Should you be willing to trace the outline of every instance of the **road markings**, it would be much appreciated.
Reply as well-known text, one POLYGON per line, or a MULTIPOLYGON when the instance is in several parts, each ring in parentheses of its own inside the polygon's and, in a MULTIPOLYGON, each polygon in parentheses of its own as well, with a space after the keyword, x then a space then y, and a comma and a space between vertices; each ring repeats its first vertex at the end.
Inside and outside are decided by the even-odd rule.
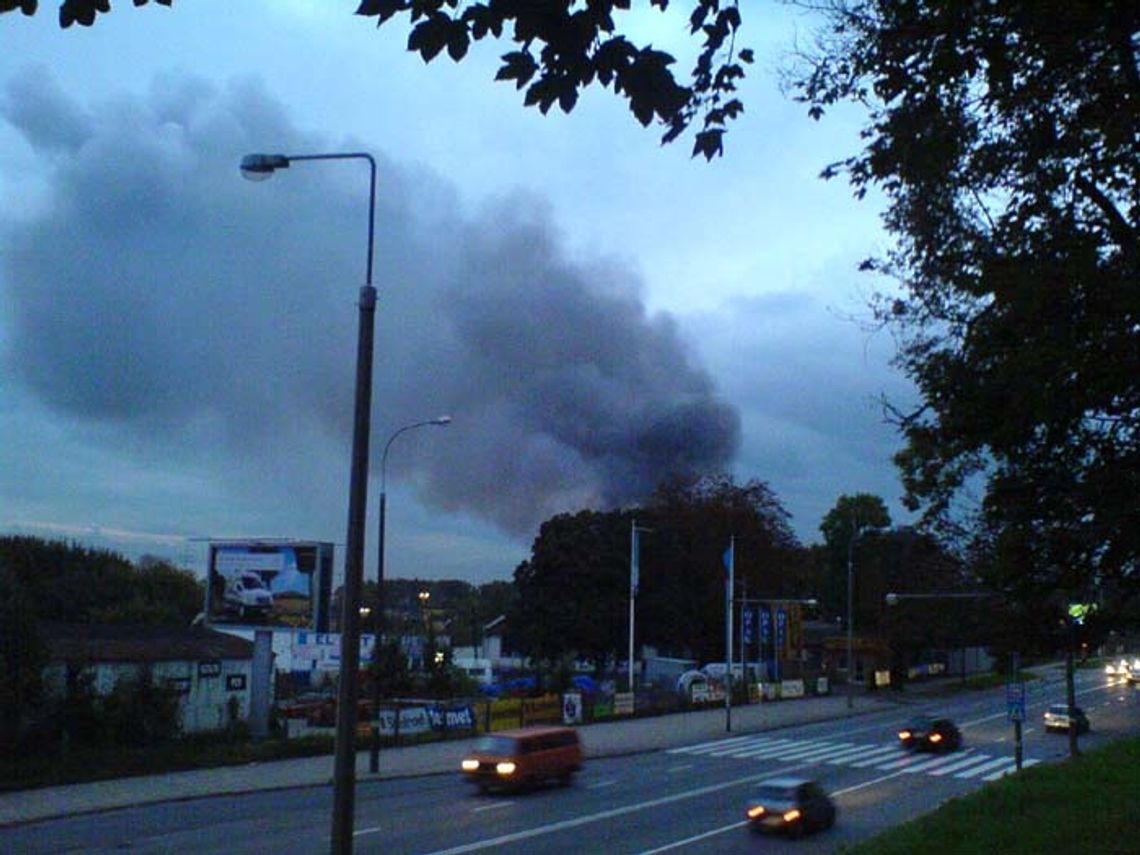
MULTIPOLYGON (((760 761, 793 761, 807 767, 823 764, 842 765, 857 769, 870 768, 900 774, 928 774, 938 776, 954 773, 958 778, 970 778, 992 773, 1001 766, 1004 771, 1015 766, 1012 758, 991 753, 979 753, 972 747, 961 751, 933 756, 908 751, 895 744, 870 744, 856 745, 816 740, 775 739, 764 737, 748 739, 727 739, 719 746, 715 743, 703 743, 690 749, 685 747, 668 749, 667 753, 676 755, 694 753, 700 756, 760 761)), ((1023 767, 1040 761, 1026 757, 1023 767)))
MULTIPOLYGON (((585 825, 645 810, 760 781, 770 775, 765 773, 751 775, 646 801, 619 807, 593 814, 560 821, 495 837, 476 841, 426 854, 431 855, 455 855, 498 847, 503 845, 576 828, 585 825)), ((377 832, 381 829, 368 829, 367 833, 377 832)), ((362 830, 358 835, 366 832, 362 830)))
POLYGON ((659 847, 639 853, 637 855, 657 855, 660 853, 684 847, 690 844, 741 828, 747 825, 749 821, 745 820, 705 832, 704 833, 670 843, 659 847))
MULTIPOLYGON (((996 780, 1008 774, 1016 773, 1017 769, 1015 762, 1011 762, 1008 766, 990 774, 983 776, 982 780, 988 782, 996 780)), ((1026 768, 1035 765, 1041 761, 1035 758, 1031 758, 1023 761, 1022 768, 1026 768)))
POLYGON ((481 806, 473 808, 471 812, 473 813, 497 810, 513 806, 515 802, 511 800, 505 801, 498 801, 491 804, 481 806))
POLYGON ((619 783, 618 779, 604 779, 604 780, 593 782, 587 785, 587 789, 601 789, 611 787, 616 785, 619 783))

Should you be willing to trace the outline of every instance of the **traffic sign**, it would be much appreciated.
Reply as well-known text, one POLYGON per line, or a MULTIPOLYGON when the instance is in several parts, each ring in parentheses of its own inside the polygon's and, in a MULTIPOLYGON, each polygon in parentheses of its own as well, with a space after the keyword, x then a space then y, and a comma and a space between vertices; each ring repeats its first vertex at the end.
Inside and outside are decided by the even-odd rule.
POLYGON ((1025 683, 1020 681, 1006 683, 1007 719, 1012 722, 1025 721, 1025 683))

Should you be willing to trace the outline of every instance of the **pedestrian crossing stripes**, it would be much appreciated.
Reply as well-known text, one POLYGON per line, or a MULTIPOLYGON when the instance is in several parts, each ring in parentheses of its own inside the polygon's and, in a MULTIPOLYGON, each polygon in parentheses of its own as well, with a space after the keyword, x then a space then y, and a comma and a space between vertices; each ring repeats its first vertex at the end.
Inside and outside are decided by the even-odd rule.
MULTIPOLYGON (((838 765, 904 773, 993 781, 1016 770, 1015 759, 978 752, 971 748, 946 754, 933 755, 908 751, 895 744, 859 744, 843 741, 794 739, 759 736, 740 736, 671 749, 666 753, 675 754, 730 758, 744 760, 771 760, 838 765)), ((1038 764, 1039 759, 1023 758, 1022 768, 1038 764)))

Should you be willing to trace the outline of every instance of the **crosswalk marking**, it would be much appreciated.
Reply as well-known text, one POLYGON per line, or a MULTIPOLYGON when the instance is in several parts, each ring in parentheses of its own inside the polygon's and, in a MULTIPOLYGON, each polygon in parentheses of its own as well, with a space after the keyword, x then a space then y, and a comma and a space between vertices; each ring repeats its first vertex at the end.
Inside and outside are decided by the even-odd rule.
POLYGON ((991 770, 999 766, 1004 766, 1009 764, 1009 759, 1005 757, 1001 757, 989 761, 955 774, 955 778, 968 778, 975 777, 991 770))
MULTIPOLYGON (((1008 774, 1016 773, 1016 763, 1010 762, 1008 766, 987 775, 983 776, 982 780, 987 781, 993 781, 1008 774)), ((1041 760, 1035 758, 1023 759, 1022 769, 1038 764, 1041 760)))
POLYGON ((944 775, 959 771, 975 764, 980 759, 984 759, 987 755, 974 755, 951 763, 945 766, 931 772, 931 774, 938 776, 944 775))
MULTIPOLYGON (((762 761, 767 760, 845 765, 854 768, 873 768, 877 770, 937 776, 951 775, 960 779, 978 778, 991 781, 1017 770, 1011 758, 976 752, 973 748, 947 754, 931 755, 914 753, 894 744, 860 744, 817 739, 809 740, 760 736, 727 738, 678 748, 668 749, 666 753, 762 761)), ((1041 762, 1034 758, 1024 758, 1022 768, 1041 762)))

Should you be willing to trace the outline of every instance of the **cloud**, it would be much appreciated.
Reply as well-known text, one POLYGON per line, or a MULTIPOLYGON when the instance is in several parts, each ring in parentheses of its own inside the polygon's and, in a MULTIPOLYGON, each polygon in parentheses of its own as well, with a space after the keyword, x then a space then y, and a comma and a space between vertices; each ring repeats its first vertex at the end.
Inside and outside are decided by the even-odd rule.
POLYGON ((911 384, 890 366, 894 342, 883 332, 870 329, 865 308, 858 305, 832 304, 820 295, 841 293, 837 283, 862 283, 853 259, 848 268, 838 261, 818 273, 818 283, 804 282, 797 290, 730 299, 716 311, 688 317, 684 328, 690 339, 702 342, 702 357, 713 373, 723 379, 723 394, 739 406, 746 443, 735 465, 741 477, 766 480, 793 515, 793 527, 804 542, 818 540, 817 525, 841 494, 865 491, 885 499, 897 524, 911 519, 899 501, 902 486, 888 461, 901 446, 901 438, 884 414, 883 399, 904 410, 915 404, 918 395, 911 384))
MULTIPOLYGON (((241 181, 236 164, 247 151, 351 151, 374 148, 364 140, 328 140, 291 126, 280 103, 249 79, 215 87, 181 74, 157 77, 147 97, 121 95, 81 110, 41 71, 10 79, 0 103, 0 117, 43 158, 46 192, 36 211, 0 224, 0 294, 6 305, 4 371, 13 380, 5 410, 26 406, 54 414, 122 458, 184 470, 170 514, 232 527, 228 533, 330 537, 339 531, 348 460, 359 285, 363 284, 367 187, 362 163, 299 163, 263 185, 241 181), (245 511, 209 515, 186 507, 185 483, 206 483, 244 501, 245 511)), ((391 466, 434 507, 488 521, 513 536, 527 536, 550 514, 583 506, 608 507, 636 501, 676 470, 717 471, 728 468, 739 448, 740 420, 667 315, 647 312, 636 277, 616 261, 571 258, 543 201, 523 193, 502 197, 473 212, 462 211, 453 188, 435 175, 380 157, 375 280, 380 293, 376 337, 373 473, 385 438, 403 425, 448 412, 455 420, 442 434, 408 436, 391 466)), ((114 472, 74 472, 76 482, 125 484, 114 472)), ((149 501, 126 488, 107 500, 119 504, 149 501)))

